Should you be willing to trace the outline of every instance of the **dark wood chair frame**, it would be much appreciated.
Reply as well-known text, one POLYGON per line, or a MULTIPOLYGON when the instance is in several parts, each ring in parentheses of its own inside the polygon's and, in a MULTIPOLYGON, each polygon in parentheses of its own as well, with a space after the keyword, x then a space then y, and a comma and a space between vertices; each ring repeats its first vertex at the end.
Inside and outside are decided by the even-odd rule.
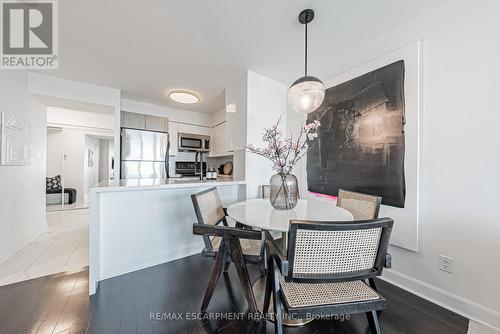
MULTIPOLYGON (((265 243, 263 243, 259 255, 254 255, 244 254, 244 258, 246 263, 258 265, 260 271, 262 276, 264 276, 266 272, 265 270, 266 262, 264 254, 265 250, 265 243)), ((191 197, 195 212, 199 224, 206 224, 203 218, 200 207, 198 203, 198 197, 206 193, 216 190, 216 186, 191 195, 191 197)), ((203 256, 208 257, 215 258, 218 252, 218 251, 214 249, 209 235, 204 235, 203 238, 205 245, 205 247, 202 253, 203 256)), ((222 225, 227 227, 229 226, 226 218, 227 216, 227 208, 223 208, 225 216, 214 225, 207 225, 210 226, 216 226, 222 223, 222 225)), ((247 229, 252 230, 251 228, 236 221, 236 228, 243 229, 247 229)), ((228 268, 230 264, 230 257, 225 264, 224 272, 227 272, 228 268)))
POLYGON ((287 304, 280 286, 280 275, 286 282, 307 283, 324 283, 362 280, 365 284, 370 285, 369 279, 380 276, 384 267, 385 259, 394 220, 387 218, 380 219, 352 222, 315 222, 295 220, 290 222, 289 241, 287 251, 287 257, 285 258, 272 236, 266 230, 266 248, 269 255, 268 262, 269 271, 266 284, 266 290, 263 309, 263 313, 267 315, 272 294, 275 313, 275 333, 282 334, 282 305, 285 312, 299 318, 310 316, 317 316, 347 314, 366 313, 371 333, 381 333, 378 311, 385 309, 386 305, 385 299, 381 297, 375 300, 293 308, 287 304), (295 248, 295 243, 298 229, 326 231, 359 230, 382 228, 376 257, 373 267, 362 271, 337 274, 305 275, 301 277, 294 277, 293 272, 295 248))
POLYGON ((193 224, 193 234, 205 236, 216 236, 222 238, 218 252, 216 252, 215 259, 207 288, 203 300, 200 312, 205 313, 215 290, 220 276, 223 271, 227 272, 227 267, 223 268, 230 258, 234 264, 243 288, 244 293, 249 306, 249 312, 255 314, 258 312, 254 295, 252 289, 251 283, 245 262, 239 239, 247 239, 260 240, 262 236, 260 231, 245 230, 232 227, 211 225, 193 224))
MULTIPOLYGON (((376 198, 376 208, 374 214, 373 219, 377 219, 379 216, 380 207, 382 202, 382 197, 374 195, 367 194, 356 192, 349 190, 339 188, 338 195, 337 204, 339 206, 341 206, 341 202, 342 198, 341 199, 340 192, 342 191, 361 195, 366 196, 371 196, 376 198)), ((392 260, 391 256, 388 252, 385 257, 384 266, 386 268, 391 268, 392 264, 392 260)), ((369 281, 370 286, 374 289, 377 290, 376 285, 374 278, 370 278, 369 281)))
POLYGON ((239 239, 243 239, 262 240, 262 232, 249 229, 240 228, 242 225, 238 223, 236 227, 229 227, 226 218, 227 214, 224 208, 225 216, 218 221, 215 225, 207 224, 204 220, 198 201, 198 197, 206 193, 217 190, 213 187, 190 196, 192 200, 198 222, 198 224, 193 224, 193 234, 202 236, 206 247, 202 250, 202 256, 213 258, 215 259, 210 280, 202 303, 201 312, 206 312, 207 308, 216 286, 222 272, 227 273, 230 263, 234 263, 244 290, 251 313, 256 313, 257 311, 255 300, 249 278, 247 269, 245 265, 247 263, 258 265, 261 275, 265 275, 266 269, 265 243, 263 243, 259 255, 251 255, 243 253, 239 239), (218 250, 214 249, 211 241, 211 237, 221 237, 220 245, 218 250))

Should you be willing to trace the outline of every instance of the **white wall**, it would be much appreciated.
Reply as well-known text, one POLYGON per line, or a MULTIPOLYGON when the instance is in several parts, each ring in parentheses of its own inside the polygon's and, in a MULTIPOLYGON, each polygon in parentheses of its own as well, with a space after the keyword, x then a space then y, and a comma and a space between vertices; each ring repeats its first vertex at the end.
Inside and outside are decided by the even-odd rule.
POLYGON ((62 159, 59 157, 63 157, 63 165, 59 173, 46 175, 50 177, 60 173, 63 177, 63 183, 65 188, 74 188, 77 192, 77 200, 80 200, 84 194, 84 160, 85 138, 85 132, 79 129, 67 128, 62 130, 62 135, 55 138, 59 141, 52 140, 48 141, 47 150, 47 158, 52 160, 47 160, 47 165, 56 165, 62 159))
POLYGON ((171 121, 182 123, 195 124, 193 125, 211 126, 212 122, 212 115, 208 114, 173 108, 129 99, 121 99, 121 110, 131 112, 166 117, 171 121))
POLYGON ((246 72, 225 88, 225 98, 226 104, 234 104, 236 107, 236 112, 232 113, 227 113, 227 127, 226 127, 228 134, 227 138, 229 142, 227 144, 229 150, 233 152, 233 178, 236 180, 245 180, 245 157, 246 153, 243 148, 247 145, 247 89, 248 73, 246 72))
POLYGON ((47 109, 47 124, 51 125, 71 127, 74 126, 92 128, 100 130, 100 129, 107 130, 113 130, 114 126, 115 118, 114 114, 98 112, 75 110, 64 108, 49 106, 47 109))
POLYGON ((63 153, 62 144, 64 141, 62 128, 47 128, 47 134, 46 169, 46 177, 53 177, 57 175, 62 175, 63 169, 63 153))
POLYGON ((110 179, 111 165, 111 158, 113 157, 114 149, 114 139, 99 139, 99 161, 98 180, 99 182, 110 179))
POLYGON ((498 16, 500 9, 500 2, 494 0, 470 1, 460 0, 377 41, 346 54, 338 63, 333 63, 330 71, 316 74, 325 81, 368 61, 419 39, 423 39, 423 94, 421 179, 420 232, 419 252, 408 251, 397 247, 389 248, 393 258, 393 269, 386 271, 384 276, 389 280, 457 312, 484 323, 500 328, 500 288, 497 281, 500 276, 500 220, 496 209, 500 204, 498 193, 499 185, 500 156, 498 146, 498 136, 500 120, 497 95, 500 90, 500 52, 498 16), (439 255, 454 257, 453 274, 446 273, 438 269, 439 255))
POLYGON ((287 94, 287 87, 283 84, 253 72, 248 71, 226 88, 226 104, 236 104, 236 113, 227 113, 228 129, 232 141, 230 145, 233 151, 234 179, 247 181, 247 198, 255 198, 259 196, 259 187, 264 184, 269 184, 270 177, 274 174, 272 170, 270 161, 260 156, 246 152, 244 148, 250 144, 260 147, 264 144, 262 138, 264 128, 269 128, 282 116, 281 127, 282 131, 286 128, 287 94))
MULTIPOLYGON (((280 128, 282 132, 286 127, 287 95, 287 87, 283 84, 258 74, 248 71, 247 104, 247 144, 252 144, 258 147, 264 146, 263 138, 263 130, 270 127, 281 117, 280 128)), ((269 184, 270 178, 275 173, 272 169, 270 161, 265 158, 246 151, 245 170, 245 179, 247 182, 247 198, 258 198, 260 193, 259 188, 262 185, 269 184)))
POLYGON ((84 146, 85 144, 84 153, 84 167, 83 165, 84 173, 84 191, 83 195, 86 196, 90 193, 90 188, 97 185, 99 181, 99 166, 100 162, 99 157, 100 157, 99 144, 99 139, 88 136, 84 136, 84 146), (89 166, 89 150, 94 151, 94 162, 92 166, 89 166))
POLYGON ((222 109, 214 113, 211 117, 211 121, 210 126, 213 127, 222 123, 226 121, 227 117, 226 108, 222 108, 222 109))
POLYGON ((86 109, 87 106, 101 111, 111 109, 114 113, 114 126, 115 148, 115 157, 118 162, 120 158, 120 145, 119 141, 120 133, 120 107, 121 91, 118 89, 101 86, 78 81, 60 78, 43 74, 30 72, 28 75, 28 89, 29 93, 36 95, 49 102, 50 105, 66 107, 73 105, 78 106, 72 109, 86 109))
POLYGON ((45 122, 46 116, 45 107, 39 100, 28 94, 27 75, 26 71, 1 71, 0 78, 0 110, 9 113, 18 115, 29 122, 31 137, 31 163, 27 166, 0 166, 0 261, 4 260, 33 238, 45 228, 45 174, 46 164, 45 160, 46 132, 45 122))
POLYGON ((120 90, 118 89, 101 86, 87 83, 38 73, 30 72, 29 75, 28 89, 31 94, 50 97, 65 100, 96 104, 96 105, 111 106, 116 106, 120 101, 120 90))
MULTIPOLYGON (((64 186, 70 188, 75 188, 77 191, 77 199, 81 199, 89 193, 89 187, 95 185, 94 176, 98 176, 98 170, 89 169, 86 164, 87 154, 85 142, 88 141, 85 136, 89 135, 110 137, 114 135, 114 126, 115 118, 114 114, 99 112, 85 111, 49 106, 47 109, 47 124, 52 127, 56 127, 56 129, 49 129, 47 140, 47 176, 50 177, 60 174, 64 177, 64 186), (64 174, 63 169, 62 158, 65 153, 67 158, 64 162, 64 174)), ((100 156, 97 154, 96 162, 100 156)), ((109 175, 108 169, 105 175, 109 175)), ((98 164, 95 168, 99 168, 98 164)))
MULTIPOLYGON (((89 149, 91 144, 95 146, 98 142, 96 138, 85 139, 89 136, 113 136, 113 130, 103 131, 98 131, 91 128, 74 127, 68 127, 60 128, 59 133, 52 130, 49 133, 47 144, 47 176, 51 177, 59 174, 63 175, 63 179, 64 187, 77 189, 77 200, 83 199, 83 197, 89 193, 89 186, 94 185, 94 176, 98 175, 98 170, 89 169, 87 165, 87 149, 89 149), (63 164, 60 163, 65 155, 63 164)), ((98 162, 99 156, 99 151, 94 149, 96 153, 96 163, 98 162)), ((98 165, 96 164, 96 169, 98 169, 98 165)))

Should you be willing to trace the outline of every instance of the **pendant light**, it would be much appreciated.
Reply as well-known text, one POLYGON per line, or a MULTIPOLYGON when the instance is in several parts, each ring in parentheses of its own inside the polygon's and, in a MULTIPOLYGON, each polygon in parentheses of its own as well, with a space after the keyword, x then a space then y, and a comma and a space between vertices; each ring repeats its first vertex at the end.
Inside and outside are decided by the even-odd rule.
POLYGON ((288 102, 291 108, 296 111, 302 113, 310 113, 316 110, 320 106, 324 99, 325 93, 325 87, 322 81, 315 77, 307 75, 307 36, 307 24, 313 20, 314 16, 314 11, 311 9, 304 9, 299 15, 298 19, 300 23, 305 25, 305 75, 294 82, 288 90, 288 102))

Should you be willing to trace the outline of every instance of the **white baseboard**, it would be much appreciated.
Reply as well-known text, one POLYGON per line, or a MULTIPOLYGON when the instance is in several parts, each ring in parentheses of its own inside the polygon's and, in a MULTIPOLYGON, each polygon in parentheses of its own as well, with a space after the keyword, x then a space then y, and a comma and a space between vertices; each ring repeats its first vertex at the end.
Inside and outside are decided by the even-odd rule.
POLYGON ((147 268, 182 258, 200 253, 200 255, 204 246, 199 243, 175 249, 164 253, 152 255, 145 258, 143 257, 111 264, 108 265, 105 272, 100 271, 99 281, 147 268))
POLYGON ((391 269, 384 271, 381 279, 412 293, 429 301, 467 318, 490 327, 496 330, 500 330, 500 312, 437 287, 406 275, 391 269))

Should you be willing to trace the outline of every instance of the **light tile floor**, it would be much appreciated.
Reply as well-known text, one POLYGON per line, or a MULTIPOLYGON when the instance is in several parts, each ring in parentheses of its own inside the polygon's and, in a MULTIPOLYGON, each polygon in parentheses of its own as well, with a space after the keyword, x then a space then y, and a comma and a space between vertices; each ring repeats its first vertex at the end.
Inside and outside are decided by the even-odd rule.
POLYGON ((81 210, 75 210, 51 212, 46 213, 48 226, 46 231, 30 242, 12 256, 0 264, 0 286, 38 277, 65 271, 74 271, 82 268, 88 265, 89 240, 88 236, 89 214, 89 209, 83 209, 81 210))
POLYGON ((46 212, 58 211, 65 210, 86 209, 90 208, 89 207, 89 196, 85 196, 83 199, 79 198, 75 203, 71 204, 57 204, 47 205, 46 208, 46 212))

